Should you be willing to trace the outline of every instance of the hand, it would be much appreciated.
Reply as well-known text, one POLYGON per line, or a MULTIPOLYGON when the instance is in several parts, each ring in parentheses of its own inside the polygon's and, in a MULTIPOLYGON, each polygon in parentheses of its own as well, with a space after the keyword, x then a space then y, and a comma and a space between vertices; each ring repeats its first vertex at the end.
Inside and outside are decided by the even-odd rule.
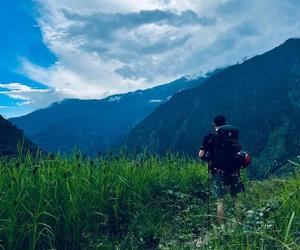
POLYGON ((202 159, 205 158, 205 150, 200 150, 198 155, 200 159, 204 160, 202 159))

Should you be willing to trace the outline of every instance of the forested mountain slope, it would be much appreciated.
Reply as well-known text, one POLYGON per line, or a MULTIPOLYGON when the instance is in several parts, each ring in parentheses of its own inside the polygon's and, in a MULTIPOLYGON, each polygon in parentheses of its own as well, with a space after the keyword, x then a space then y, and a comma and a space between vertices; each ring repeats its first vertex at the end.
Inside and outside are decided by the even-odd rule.
POLYGON ((24 150, 33 150, 36 148, 33 143, 24 137, 23 132, 6 120, 0 115, 0 156, 12 155, 16 155, 18 152, 18 143, 21 147, 22 144, 24 150))
POLYGON ((212 76, 201 85, 193 89, 183 91, 177 94, 167 102, 159 107, 133 130, 126 139, 124 144, 130 149, 139 151, 145 148, 153 152, 163 154, 168 151, 187 153, 192 156, 196 156, 204 135, 212 130, 212 121, 214 116, 218 114, 224 114, 229 122, 240 128, 241 142, 244 147, 257 157, 257 167, 266 166, 264 170, 277 168, 285 162, 287 158, 297 156, 300 149, 300 39, 289 39, 282 45, 264 54, 255 57, 237 65, 232 66, 212 76))

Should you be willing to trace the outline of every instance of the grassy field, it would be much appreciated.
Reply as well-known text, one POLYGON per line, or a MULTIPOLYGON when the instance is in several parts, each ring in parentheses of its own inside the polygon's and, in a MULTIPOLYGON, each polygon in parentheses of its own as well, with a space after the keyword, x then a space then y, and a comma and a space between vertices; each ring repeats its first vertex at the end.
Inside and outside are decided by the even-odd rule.
POLYGON ((142 155, 134 160, 125 157, 108 155, 92 159, 84 158, 79 153, 69 157, 51 156, 53 157, 21 155, 13 159, 0 158, 0 248, 7 249, 250 249, 299 249, 300 239, 300 176, 296 174, 286 178, 261 181, 250 181, 243 175, 247 192, 239 197, 237 206, 233 207, 230 197, 226 197, 226 223, 224 227, 217 227, 214 210, 214 201, 208 198, 207 167, 196 160, 169 155, 163 158, 147 155, 142 155))

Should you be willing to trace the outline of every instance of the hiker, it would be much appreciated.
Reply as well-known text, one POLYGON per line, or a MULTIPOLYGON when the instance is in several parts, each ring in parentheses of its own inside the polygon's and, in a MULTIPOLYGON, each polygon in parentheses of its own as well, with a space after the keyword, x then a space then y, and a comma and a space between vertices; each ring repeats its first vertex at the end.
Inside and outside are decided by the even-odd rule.
POLYGON ((238 130, 230 125, 226 125, 226 118, 222 115, 218 115, 213 119, 214 133, 210 133, 204 137, 202 145, 199 152, 200 159, 208 162, 210 185, 210 191, 213 198, 217 199, 216 205, 217 217, 218 222, 221 226, 224 222, 224 208, 223 199, 225 194, 229 192, 235 204, 236 197, 238 193, 244 190, 244 188, 240 178, 240 167, 236 160, 236 154, 240 152, 241 148, 238 142, 238 130))

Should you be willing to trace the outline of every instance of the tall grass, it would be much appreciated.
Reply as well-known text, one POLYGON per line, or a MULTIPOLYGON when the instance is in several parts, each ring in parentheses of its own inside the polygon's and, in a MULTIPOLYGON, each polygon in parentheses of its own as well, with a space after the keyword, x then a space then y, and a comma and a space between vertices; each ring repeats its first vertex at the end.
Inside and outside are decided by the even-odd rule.
MULTIPOLYGON (((274 178, 262 181, 251 181, 244 178, 244 182, 246 187, 246 193, 239 195, 236 206, 230 197, 225 197, 225 225, 220 227, 215 222, 215 215, 212 213, 208 215, 212 218, 211 223, 211 227, 204 228, 200 234, 195 234, 192 229, 187 231, 181 230, 174 237, 172 243, 168 245, 169 239, 162 245, 162 249, 244 249, 248 250, 257 249, 300 249, 300 173, 284 178, 274 178), (183 241, 179 239, 179 237, 188 239, 183 241)), ((196 211, 188 213, 190 218, 197 218, 196 211)), ((187 215, 182 214, 178 214, 177 220, 180 221, 187 215)), ((188 226, 181 223, 181 228, 185 228, 188 226)), ((199 216, 207 216, 207 214, 202 214, 199 216)), ((299 167, 298 163, 292 162, 298 166, 299 167)))
MULTIPOLYGON (((170 155, 162 159, 152 156, 138 160, 130 160, 124 156, 112 158, 112 156, 93 159, 83 159, 81 155, 76 154, 71 158, 32 156, 28 154, 14 159, 1 159, 0 164, 0 232, 1 246, 6 249, 45 249, 49 248, 72 249, 78 249, 93 243, 97 245, 115 245, 110 242, 122 242, 128 244, 125 238, 139 233, 143 239, 144 233, 136 230, 145 231, 148 236, 153 238, 155 233, 148 228, 140 230, 145 222, 151 224, 150 220, 158 224, 152 225, 155 232, 164 222, 164 214, 155 213, 157 200, 164 191, 171 190, 186 193, 192 193, 195 189, 204 191, 205 171, 196 161, 172 156, 170 155), (159 218, 146 218, 151 215, 159 218)), ((139 244, 140 239, 133 239, 131 243, 135 246, 139 244)))
POLYGON ((247 196, 239 199, 239 208, 233 209, 230 199, 226 199, 227 208, 226 227, 222 228, 214 226, 213 202, 211 200, 211 214, 207 213, 208 197, 207 168, 195 160, 172 155, 161 158, 151 155, 142 155, 136 159, 131 159, 123 155, 118 156, 108 155, 92 159, 86 158, 77 153, 70 157, 34 155, 20 153, 18 158, 0 158, 0 246, 4 249, 181 249, 257 249, 283 248, 295 250, 299 241, 299 178, 271 180, 264 182, 247 182, 247 196))

